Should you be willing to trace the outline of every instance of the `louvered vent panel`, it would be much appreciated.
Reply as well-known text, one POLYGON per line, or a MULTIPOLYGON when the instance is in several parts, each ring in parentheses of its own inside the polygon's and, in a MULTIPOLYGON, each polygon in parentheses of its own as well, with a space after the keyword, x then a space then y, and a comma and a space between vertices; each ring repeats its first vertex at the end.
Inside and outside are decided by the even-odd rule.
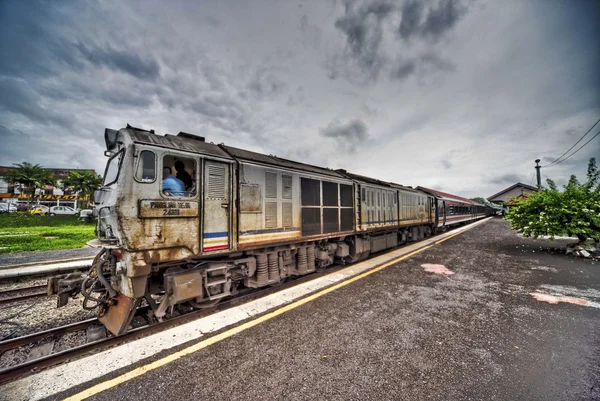
POLYGON ((285 203, 282 203, 282 226, 285 227, 292 227, 293 225, 293 216, 292 209, 293 211, 292 203, 287 202, 283 202, 285 203))
POLYGON ((265 187, 266 185, 265 193, 265 197, 268 198, 277 198, 277 173, 267 172, 265 174, 265 187))
POLYGON ((208 165, 208 180, 207 197, 214 199, 225 199, 226 191, 226 184, 225 175, 226 171, 224 166, 208 165))
POLYGON ((265 228, 277 228, 277 202, 265 202, 265 228))
POLYGON ((292 199, 292 176, 286 175, 282 175, 282 198, 285 199, 292 199))

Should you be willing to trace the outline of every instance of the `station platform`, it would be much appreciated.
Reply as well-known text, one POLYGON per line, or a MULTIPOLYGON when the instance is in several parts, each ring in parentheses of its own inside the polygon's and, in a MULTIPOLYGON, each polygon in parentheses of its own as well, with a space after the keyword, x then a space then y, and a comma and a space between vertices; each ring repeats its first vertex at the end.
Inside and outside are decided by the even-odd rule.
POLYGON ((93 259, 100 250, 99 248, 86 247, 80 248, 59 250, 41 251, 29 252, 19 252, 3 254, 0 255, 0 270, 5 269, 10 269, 27 266, 51 264, 65 262, 69 262, 86 259, 93 259))
MULTIPOLYGON (((600 400, 600 266, 591 261, 568 256, 561 250, 569 241, 548 241, 523 238, 511 230, 505 221, 494 218, 463 230, 401 252, 391 251, 388 263, 370 262, 372 267, 359 274, 359 264, 349 266, 356 274, 273 309, 211 332, 196 339, 148 357, 141 356, 128 366, 116 365, 113 371, 87 381, 82 373, 77 385, 62 391, 44 391, 43 387, 58 389, 56 382, 68 381, 68 369, 46 374, 46 384, 35 377, 28 377, 0 388, 0 398, 17 399, 166 400, 215 399, 242 400, 294 400, 321 399, 344 400, 600 400)), ((128 348, 131 355, 146 351, 132 342, 128 348)))

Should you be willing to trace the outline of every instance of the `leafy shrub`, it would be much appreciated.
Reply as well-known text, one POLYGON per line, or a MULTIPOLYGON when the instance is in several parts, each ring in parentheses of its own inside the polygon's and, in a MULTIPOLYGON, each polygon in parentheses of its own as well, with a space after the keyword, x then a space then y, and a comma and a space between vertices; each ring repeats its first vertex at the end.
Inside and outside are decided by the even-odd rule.
POLYGON ((528 199, 515 199, 517 204, 507 213, 506 217, 513 229, 522 232, 524 236, 536 238, 541 235, 553 237, 563 235, 576 236, 581 242, 588 238, 600 240, 600 184, 598 184, 600 173, 596 165, 596 161, 593 157, 589 162, 587 174, 587 182, 581 184, 573 174, 561 193, 551 179, 547 180, 548 188, 543 189, 536 193, 530 194, 528 199))

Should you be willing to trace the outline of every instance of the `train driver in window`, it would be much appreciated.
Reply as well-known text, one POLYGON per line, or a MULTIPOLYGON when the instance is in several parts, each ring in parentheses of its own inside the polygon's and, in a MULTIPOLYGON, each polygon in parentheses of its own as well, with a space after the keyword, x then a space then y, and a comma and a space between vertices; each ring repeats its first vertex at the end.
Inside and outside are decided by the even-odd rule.
POLYGON ((184 163, 180 160, 176 160, 174 164, 174 167, 176 171, 176 178, 183 182, 186 191, 190 191, 193 185, 193 179, 185 169, 184 163))
POLYGON ((172 175, 172 171, 170 167, 164 165, 163 170, 163 193, 169 196, 184 196, 185 187, 183 182, 172 175))

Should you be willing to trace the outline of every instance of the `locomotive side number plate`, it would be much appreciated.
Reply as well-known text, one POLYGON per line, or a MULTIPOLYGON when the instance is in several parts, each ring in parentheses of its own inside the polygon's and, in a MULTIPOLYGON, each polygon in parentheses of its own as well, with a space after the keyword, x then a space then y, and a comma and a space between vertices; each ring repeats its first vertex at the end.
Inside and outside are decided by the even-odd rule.
POLYGON ((171 200, 167 201, 161 200, 140 200, 140 217, 145 218, 157 218, 180 217, 196 217, 199 215, 198 210, 198 202, 181 201, 171 200))

